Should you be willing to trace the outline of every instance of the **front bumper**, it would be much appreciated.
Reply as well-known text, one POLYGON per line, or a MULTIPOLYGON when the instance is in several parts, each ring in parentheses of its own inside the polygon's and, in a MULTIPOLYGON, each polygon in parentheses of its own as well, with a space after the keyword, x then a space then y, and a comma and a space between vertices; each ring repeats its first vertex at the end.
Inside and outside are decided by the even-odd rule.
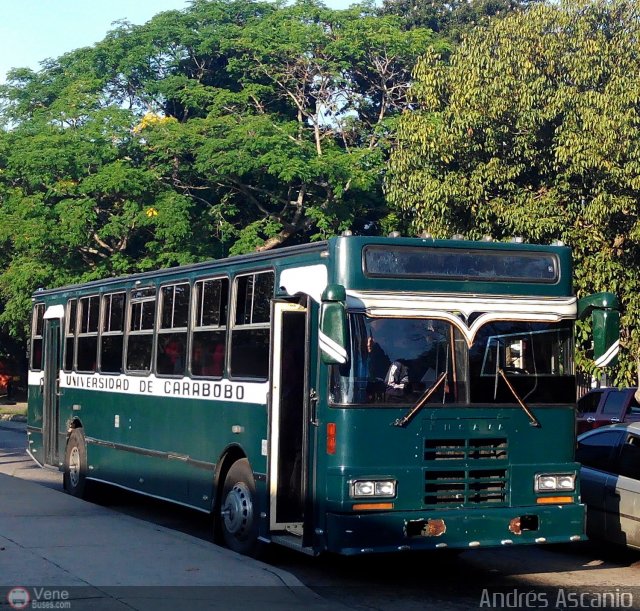
POLYGON ((328 513, 323 548, 332 552, 348 555, 367 553, 438 549, 471 549, 481 547, 502 547, 527 544, 564 543, 571 541, 585 540, 585 505, 575 503, 563 505, 531 506, 507 508, 461 509, 457 510, 397 512, 390 511, 353 514, 328 513))

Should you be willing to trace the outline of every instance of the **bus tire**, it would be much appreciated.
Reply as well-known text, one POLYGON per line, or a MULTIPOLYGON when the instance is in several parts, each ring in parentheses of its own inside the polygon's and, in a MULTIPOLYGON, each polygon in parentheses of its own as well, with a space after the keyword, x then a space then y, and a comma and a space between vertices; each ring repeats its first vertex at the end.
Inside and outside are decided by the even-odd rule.
POLYGON ((257 556, 259 551, 258 532, 258 513, 256 503, 256 490, 255 481, 248 460, 244 458, 233 463, 226 476, 222 491, 220 511, 220 525, 224 541, 227 547, 236 552, 244 555, 257 556))
POLYGON ((86 444, 83 432, 80 428, 76 428, 71 433, 67 442, 64 467, 63 484, 65 491, 71 495, 78 498, 87 498, 87 484, 86 480, 87 466, 87 461, 86 444))

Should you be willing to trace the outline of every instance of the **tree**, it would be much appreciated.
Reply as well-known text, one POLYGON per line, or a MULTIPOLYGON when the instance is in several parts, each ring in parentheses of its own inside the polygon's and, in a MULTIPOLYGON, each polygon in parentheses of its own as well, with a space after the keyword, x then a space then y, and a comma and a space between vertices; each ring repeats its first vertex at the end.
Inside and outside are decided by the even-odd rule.
POLYGON ((426 230, 441 237, 460 232, 477 239, 488 233, 501 240, 517 234, 537 243, 561 239, 573 247, 576 259, 575 282, 578 295, 607 289, 619 294, 624 308, 621 364, 615 377, 618 383, 632 384, 640 345, 640 304, 636 297, 639 291, 640 191, 640 50, 636 43, 640 34, 638 2, 620 0, 583 0, 536 6, 523 13, 515 13, 469 35, 445 65, 435 53, 427 53, 417 64, 413 91, 415 110, 405 114, 398 128, 397 148, 392 156, 386 189, 391 207, 414 232, 426 230))
POLYGON ((14 72, 8 85, 3 90, 7 104, 3 115, 10 127, 0 133, 0 242, 3 247, 3 263, 0 275, 0 296, 4 306, 0 316, 0 322, 12 336, 27 336, 31 293, 34 289, 134 271, 158 264, 170 265, 189 260, 189 225, 183 221, 189 207, 183 197, 163 186, 152 171, 145 166, 130 125, 136 120, 131 111, 103 103, 99 81, 87 68, 87 52, 81 50, 61 60, 70 70, 52 64, 41 74, 25 71, 14 72), (171 210, 159 220, 149 217, 148 210, 171 210))
MULTIPOLYGON (((208 67, 189 86, 189 92, 197 92, 198 111, 187 112, 193 119, 184 120, 186 96, 164 103, 164 112, 180 107, 172 122, 153 121, 140 133, 147 146, 147 156, 182 192, 197 193, 201 202, 210 202, 209 211, 234 242, 231 253, 268 249, 289 242, 322 238, 358 224, 382 207, 381 179, 393 122, 405 103, 411 68, 419 54, 435 42, 430 30, 403 31, 398 17, 379 17, 365 4, 346 11, 333 11, 318 2, 302 1, 292 6, 253 4, 259 16, 243 20, 241 29, 219 18, 209 44, 215 51, 215 60, 189 59, 193 64, 224 69, 226 84, 212 85, 208 67), (189 157, 195 161, 191 167, 175 162, 189 157)), ((220 7, 246 13, 246 2, 215 2, 202 5, 208 12, 220 7)))
POLYGON ((454 40, 459 40, 465 32, 478 25, 484 24, 490 18, 501 17, 513 11, 523 9, 539 0, 416 0, 383 0, 380 12, 384 15, 399 15, 409 28, 417 27, 428 28, 434 31, 454 40))
POLYGON ((44 63, 41 71, 14 69, 0 92, 0 229, 0 303, 5 304, 0 320, 16 334, 25 334, 30 294, 34 289, 322 238, 382 216, 385 212, 381 186, 394 123, 406 102, 411 69, 417 57, 432 45, 442 46, 428 29, 405 30, 398 16, 379 17, 370 3, 337 12, 314 0, 302 0, 294 5, 248 0, 194 0, 187 10, 163 12, 141 27, 122 22, 99 43, 44 63))

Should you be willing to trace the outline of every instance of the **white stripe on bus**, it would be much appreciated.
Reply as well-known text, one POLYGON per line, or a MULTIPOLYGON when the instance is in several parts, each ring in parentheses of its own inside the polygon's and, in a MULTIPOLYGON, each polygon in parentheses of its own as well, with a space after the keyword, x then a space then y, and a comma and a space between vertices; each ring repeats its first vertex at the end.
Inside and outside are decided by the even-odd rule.
POLYGON ((595 361, 596 367, 603 367, 609 364, 618 353, 619 351, 619 340, 616 340, 608 350, 595 361))
POLYGON ((319 345, 320 349, 331 357, 331 358, 340 363, 347 363, 347 353, 336 344, 332 342, 331 344, 327 342, 328 338, 325 336, 321 336, 319 339, 319 345))
MULTIPOLYGON (((60 371, 60 389, 79 389, 94 392, 107 392, 131 395, 162 397, 173 397, 244 403, 267 404, 268 382, 238 382, 225 379, 217 380, 182 378, 159 378, 154 375, 143 376, 119 375, 111 375, 96 373, 68 373, 60 371)), ((43 372, 29 372, 28 380, 30 386, 39 386, 44 378, 43 372)))

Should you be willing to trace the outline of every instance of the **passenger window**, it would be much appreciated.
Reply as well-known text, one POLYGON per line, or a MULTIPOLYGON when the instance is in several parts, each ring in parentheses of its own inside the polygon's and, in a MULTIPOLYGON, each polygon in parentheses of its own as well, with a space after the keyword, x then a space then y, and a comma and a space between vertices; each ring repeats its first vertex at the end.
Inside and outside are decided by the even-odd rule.
POLYGON ((194 316, 193 335, 191 361, 191 371, 194 376, 221 377, 223 373, 226 347, 226 334, 229 282, 226 278, 201 280, 195 283, 194 316))
POLYGON ((101 371, 108 373, 121 373, 123 369, 124 322, 126 294, 123 292, 104 295, 103 301, 103 321, 101 337, 101 371))
POLYGON ((635 390, 633 390, 634 394, 633 394, 629 405, 627 411, 628 416, 640 417, 640 405, 635 397, 635 390))
POLYGON ((45 305, 41 303, 34 306, 32 318, 32 336, 30 360, 30 365, 32 370, 38 371, 42 369, 43 345, 44 315, 45 309, 45 305))
POLYGON ((74 364, 75 342, 75 338, 77 318, 77 299, 70 299, 67 304, 67 310, 65 334, 65 343, 64 364, 63 366, 65 371, 72 371, 74 364))
POLYGON ((587 414, 596 412, 603 393, 601 392, 592 392, 587 394, 578 401, 577 410, 579 414, 587 414))
POLYGON ((612 459, 615 454, 614 450, 618 448, 618 443, 623 435, 623 431, 615 430, 617 431, 602 431, 586 437, 579 442, 576 453, 576 460, 586 466, 609 472, 614 472, 614 467, 612 459))
POLYGON ((617 471, 619 475, 625 476, 633 479, 640 480, 640 437, 630 434, 625 443, 622 445, 618 467, 617 471))
POLYGON ((95 372, 97 360, 98 334, 99 309, 100 301, 98 295, 89 297, 84 297, 79 300, 78 313, 79 320, 77 342, 77 370, 83 372, 95 372))
POLYGON ((621 391, 611 390, 607 396, 602 411, 603 415, 615 416, 619 415, 626 401, 626 393, 621 391))
POLYGON ((132 291, 130 298, 128 332, 126 342, 126 367, 127 371, 146 372, 150 371, 153 340, 153 333, 155 318, 156 288, 145 288, 132 291))
POLYGON ((274 272, 264 272, 237 277, 235 284, 235 317, 232 332, 231 359, 231 372, 234 377, 248 377, 266 379, 268 375, 269 352, 270 342, 270 313, 271 301, 274 291, 274 272))
POLYGON ((158 329, 156 371, 159 375, 172 375, 181 376, 185 375, 186 365, 188 322, 190 295, 190 285, 185 283, 161 287, 161 305, 160 328, 158 329))

